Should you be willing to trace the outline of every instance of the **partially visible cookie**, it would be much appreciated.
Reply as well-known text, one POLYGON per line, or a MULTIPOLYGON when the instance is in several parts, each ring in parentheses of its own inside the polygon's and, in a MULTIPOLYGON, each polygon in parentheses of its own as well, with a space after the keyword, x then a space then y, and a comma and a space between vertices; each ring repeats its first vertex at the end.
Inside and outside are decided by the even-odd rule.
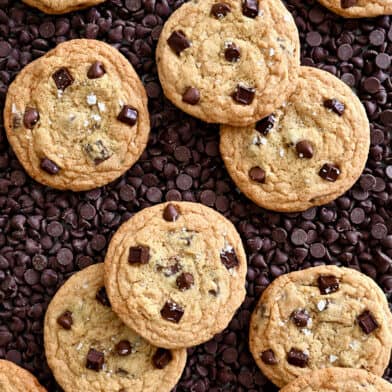
POLYGON ((364 109, 360 101, 348 86, 329 73, 310 67, 301 67, 297 89, 285 104, 269 116, 250 126, 241 128, 221 125, 220 150, 226 167, 230 175, 241 191, 258 205, 271 210, 291 212, 305 210, 311 207, 328 203, 342 194, 353 185, 362 172, 368 156, 370 141, 369 123, 364 109))
POLYGON ((279 391, 282 392, 365 392, 392 392, 392 384, 381 378, 371 373, 361 369, 339 368, 327 368, 314 371, 296 379, 279 391))
POLYGON ((46 392, 46 390, 42 387, 34 376, 26 370, 18 366, 12 362, 0 359, 0 392, 46 392))
POLYGON ((249 124, 267 115, 281 105, 295 88, 299 66, 299 38, 297 28, 291 15, 280 0, 199 0, 186 3, 173 13, 165 24, 158 43, 156 58, 160 80, 165 94, 175 105, 184 111, 207 122, 240 125, 249 124))
POLYGON ((58 189, 78 191, 92 189, 106 184, 116 179, 134 164, 142 153, 147 143, 149 132, 149 117, 147 107, 147 100, 143 85, 128 60, 114 48, 102 42, 94 40, 79 39, 62 43, 42 57, 27 65, 18 75, 8 90, 4 112, 4 120, 8 139, 18 158, 28 173, 37 181, 58 189))
POLYGON ((75 274, 61 287, 52 300, 48 308, 45 319, 44 332, 45 351, 48 363, 57 381, 66 392, 82 391, 87 392, 105 391, 112 392, 169 392, 174 386, 180 377, 186 362, 186 349, 169 351, 161 348, 153 347, 123 323, 112 310, 104 288, 103 263, 89 267, 75 274))
POLYGON ((382 15, 387 15, 392 14, 392 0, 319 0, 320 3, 335 13, 347 18, 353 18, 374 17, 382 15))
POLYGON ((306 375, 315 370, 328 367, 336 367, 364 369, 381 376, 388 364, 392 346, 392 318, 385 295, 375 282, 365 275, 355 270, 333 266, 320 266, 286 274, 276 279, 263 293, 252 315, 249 340, 250 349, 257 364, 265 375, 278 386, 282 387, 298 377, 306 375))
POLYGON ((66 13, 93 6, 101 3, 106 0, 23 0, 23 2, 31 6, 35 7, 48 14, 61 14, 66 13))
POLYGON ((244 299, 245 291, 246 257, 240 237, 232 224, 220 214, 211 209, 200 204, 186 202, 162 203, 142 210, 122 225, 111 240, 105 261, 105 282, 108 294, 114 310, 125 323, 154 345, 167 348, 188 347, 207 341, 225 328, 244 299))

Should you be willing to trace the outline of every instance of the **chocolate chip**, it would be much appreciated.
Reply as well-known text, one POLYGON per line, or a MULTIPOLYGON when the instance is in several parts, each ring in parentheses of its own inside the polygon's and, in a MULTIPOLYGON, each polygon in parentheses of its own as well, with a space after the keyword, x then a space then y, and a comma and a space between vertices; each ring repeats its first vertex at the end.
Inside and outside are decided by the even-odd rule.
POLYGON ((37 122, 39 121, 40 117, 38 110, 34 108, 26 108, 23 119, 23 122, 26 128, 31 129, 33 129, 37 122))
POLYGON ((259 8, 258 0, 244 0, 242 4, 242 14, 250 18, 255 18, 258 16, 259 8))
POLYGON ((229 248, 221 251, 220 256, 221 261, 224 266, 228 269, 230 269, 238 266, 239 265, 239 261, 233 248, 229 248))
POLYGON ((176 323, 179 323, 184 313, 184 309, 178 304, 170 300, 168 300, 164 305, 161 310, 160 312, 162 317, 168 321, 176 323))
POLYGON ((57 323, 63 328, 67 330, 70 330, 73 323, 72 312, 71 312, 67 310, 63 313, 57 318, 57 323))
POLYGON ((290 317, 296 326, 302 328, 307 327, 310 316, 308 312, 304 309, 297 309, 292 312, 290 317))
POLYGON ((360 314, 357 318, 357 321, 362 330, 367 334, 369 334, 379 327, 379 325, 377 321, 373 315, 369 310, 366 310, 360 314))
POLYGON ((226 47, 224 52, 225 58, 227 61, 232 62, 237 62, 239 59, 241 54, 240 49, 237 45, 233 43, 229 43, 226 47))
POLYGON ((47 158, 42 159, 42 160, 40 165, 41 169, 52 175, 54 175, 58 173, 60 169, 53 161, 47 158))
POLYGON ((333 164, 325 163, 322 167, 319 172, 319 176, 324 179, 331 182, 335 182, 341 173, 339 167, 333 164))
POLYGON ((178 218, 180 214, 176 206, 171 203, 169 203, 165 208, 163 212, 163 218, 167 221, 171 222, 175 222, 178 218))
POLYGON ((273 350, 271 349, 269 349, 261 353, 261 358, 264 363, 268 365, 275 365, 279 362, 278 361, 273 350))
POLYGON ((111 307, 110 301, 107 295, 105 287, 102 287, 97 291, 95 299, 98 301, 103 305, 109 307, 111 307))
POLYGON ((339 291, 339 280, 333 275, 322 275, 318 277, 318 286, 321 294, 326 295, 324 294, 328 294, 339 291))
POLYGON ((87 77, 90 79, 93 79, 100 78, 106 73, 105 68, 102 62, 99 61, 95 61, 90 67, 87 73, 87 77))
POLYGON ((241 84, 238 84, 235 90, 232 95, 232 98, 237 102, 241 104, 248 105, 249 105, 253 102, 255 95, 255 89, 250 87, 247 87, 241 84))
POLYGON ((324 106, 329 109, 331 110, 340 116, 344 113, 345 109, 345 104, 336 99, 326 99, 324 102, 324 106))
POLYGON ((74 80, 73 76, 71 74, 67 68, 63 67, 56 71, 52 76, 56 85, 57 89, 60 90, 64 91, 67 87, 73 84, 74 80))
POLYGON ((86 366, 87 369, 93 370, 98 372, 99 371, 103 368, 104 360, 104 353, 96 350, 92 348, 91 347, 87 355, 86 366))
POLYGON ((158 265, 157 267, 157 271, 162 272, 164 272, 163 273, 165 277, 169 277, 174 275, 179 272, 182 268, 181 264, 175 259, 174 258, 174 263, 164 266, 158 265))
POLYGON ((231 12, 231 8, 230 8, 229 4, 225 3, 215 3, 211 8, 211 15, 212 15, 217 19, 221 19, 231 12))
POLYGON ((313 147, 311 142, 307 140, 302 140, 296 144, 296 151, 298 155, 299 158, 304 158, 309 159, 313 157, 313 147))
POLYGON ((266 136, 273 127, 276 120, 275 116, 272 114, 258 121, 255 126, 256 130, 266 136))
POLYGON ((355 6, 357 4, 358 0, 341 0, 341 7, 345 9, 355 6))
POLYGON ((167 41, 171 49, 178 55, 184 50, 190 47, 191 43, 187 38, 185 34, 182 30, 178 30, 173 32, 170 36, 167 41))
POLYGON ((93 160, 95 165, 98 165, 108 159, 113 155, 113 153, 110 149, 105 146, 103 141, 101 140, 96 140, 96 141, 89 143, 85 145, 85 149, 90 158, 93 160))
POLYGON ((182 97, 183 102, 187 103, 191 105, 196 105, 200 100, 200 93, 198 89, 194 87, 187 87, 182 97))
POLYGON ((137 109, 127 105, 123 105, 122 109, 116 119, 130 126, 132 126, 136 124, 138 117, 138 113, 137 109))
POLYGON ((172 359, 172 355, 171 351, 163 348, 158 348, 154 354, 152 358, 153 363, 156 368, 158 369, 162 369, 166 367, 171 361, 172 359))
POLYGON ((143 246, 133 246, 135 247, 130 247, 129 252, 128 262, 131 264, 146 264, 149 262, 150 256, 149 251, 149 247, 143 246))
POLYGON ((122 356, 126 356, 132 353, 132 347, 131 343, 127 340, 122 340, 116 344, 115 349, 118 355, 122 356))
POLYGON ((257 166, 256 167, 252 167, 249 171, 249 176, 251 180, 257 182, 261 183, 265 183, 265 171, 261 168, 257 166))
POLYGON ((292 365, 295 366, 303 368, 307 366, 309 358, 309 355, 302 351, 295 348, 293 348, 288 352, 287 357, 287 362, 292 365))
POLYGON ((176 282, 177 286, 180 291, 184 291, 189 289, 193 286, 194 282, 194 278, 192 274, 190 273, 185 272, 183 273, 177 277, 176 282))

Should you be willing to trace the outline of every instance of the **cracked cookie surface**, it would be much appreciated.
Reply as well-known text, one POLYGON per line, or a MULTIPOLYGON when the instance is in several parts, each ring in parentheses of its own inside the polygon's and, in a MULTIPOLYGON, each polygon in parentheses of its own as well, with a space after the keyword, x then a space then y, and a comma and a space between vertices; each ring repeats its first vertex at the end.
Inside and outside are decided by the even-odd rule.
POLYGON ((147 143, 149 131, 149 120, 146 95, 140 80, 130 64, 117 50, 102 42, 91 40, 79 39, 62 43, 42 57, 27 65, 19 74, 9 88, 4 111, 4 120, 8 139, 18 158, 26 170, 35 180, 58 189, 79 191, 95 188, 109 183, 129 169, 142 153, 147 143))
POLYGON ((331 367, 354 368, 364 369, 381 376, 389 361, 392 344, 391 323, 392 319, 385 296, 376 283, 356 270, 331 266, 321 266, 287 274, 276 279, 263 293, 252 315, 249 340, 250 348, 257 364, 266 376, 280 388, 291 382, 297 377, 306 375, 313 370, 331 367))
POLYGON ((249 0, 242 2, 238 0, 202 0, 186 3, 174 12, 165 24, 158 43, 156 58, 159 76, 165 95, 177 106, 184 111, 207 122, 240 125, 249 124, 263 117, 279 107, 295 88, 299 66, 299 41, 298 32, 291 15, 280 1, 270 0, 257 1, 249 0))
POLYGON ((104 268, 102 263, 88 267, 75 274, 60 288, 51 302, 46 313, 44 331, 45 351, 48 363, 57 381, 66 392, 82 390, 88 392, 141 392, 170 391, 181 376, 186 360, 186 349, 169 351, 152 346, 124 324, 112 310, 104 288, 104 268))
POLYGON ((284 105, 269 116, 251 126, 241 128, 222 125, 220 132, 220 150, 226 167, 231 177, 242 192, 261 207, 277 211, 302 211, 317 205, 325 204, 335 199, 352 186, 361 174, 367 159, 370 143, 370 134, 369 123, 363 106, 348 86, 327 72, 308 67, 301 67, 298 88, 284 105))
POLYGON ((61 14, 66 13, 93 6, 101 3, 106 0, 23 0, 23 2, 33 7, 35 7, 48 14, 61 14))
POLYGON ((9 361, 0 359, 0 392, 46 392, 46 390, 40 385, 35 377, 30 373, 26 370, 9 361))
POLYGON ((320 3, 335 13, 344 17, 349 18, 355 18, 374 17, 382 15, 388 15, 392 13, 392 0, 319 0, 320 3))
POLYGON ((206 341, 225 328, 244 299, 245 291, 246 258, 240 237, 232 224, 221 215, 213 210, 200 204, 185 202, 175 202, 162 204, 142 210, 121 226, 111 240, 105 261, 105 284, 114 310, 124 322, 153 344, 166 348, 189 347, 206 341))
POLYGON ((354 392, 392 392, 392 385, 384 379, 364 370, 344 368, 327 368, 325 369, 320 369, 298 378, 279 391, 282 392, 354 392))

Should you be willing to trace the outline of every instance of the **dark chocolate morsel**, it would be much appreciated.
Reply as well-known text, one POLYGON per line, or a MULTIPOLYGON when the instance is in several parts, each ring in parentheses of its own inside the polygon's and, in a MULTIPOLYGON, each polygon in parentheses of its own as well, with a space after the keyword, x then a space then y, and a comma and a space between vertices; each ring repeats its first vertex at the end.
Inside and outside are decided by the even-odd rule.
POLYGON ((26 108, 23 119, 23 122, 26 128, 31 129, 33 129, 36 123, 39 121, 40 117, 38 110, 35 108, 26 108))
POLYGON ((230 247, 230 248, 222 250, 220 254, 220 258, 223 265, 228 269, 230 269, 238 266, 239 265, 239 261, 233 248, 230 247))
POLYGON ((211 15, 218 19, 221 19, 231 12, 231 9, 229 4, 225 3, 215 3, 211 8, 211 15))
POLYGON ((91 347, 87 355, 86 366, 87 369, 93 370, 98 372, 102 369, 104 362, 104 353, 96 350, 92 348, 91 347))
POLYGON ((172 359, 172 355, 171 351, 163 348, 158 348, 152 358, 153 363, 156 368, 161 369, 165 368, 171 361, 172 359))
POLYGON ((63 67, 56 71, 52 76, 58 90, 64 90, 69 86, 73 84, 74 80, 73 76, 71 74, 67 68, 63 67))
POLYGON ((276 120, 275 116, 272 114, 258 121, 255 126, 256 130, 266 136, 273 127, 276 120))
POLYGON ((173 31, 167 41, 171 49, 178 55, 184 50, 190 47, 191 45, 190 41, 187 38, 185 34, 182 30, 173 31))
POLYGON ((240 49, 237 45, 233 43, 230 43, 226 46, 224 54, 225 55, 225 59, 230 62, 237 62, 239 59, 241 54, 240 49))
POLYGON ((295 348, 293 348, 288 352, 287 357, 287 359, 288 363, 294 366, 300 367, 303 368, 307 366, 309 358, 308 354, 302 351, 295 348))
POLYGON ((128 125, 132 126, 136 124, 138 117, 138 113, 137 109, 127 105, 124 105, 122 109, 117 117, 118 120, 128 125))
POLYGON ((379 327, 379 325, 377 321, 373 315, 369 310, 366 310, 360 314, 357 318, 357 321, 362 330, 367 334, 369 334, 379 327))
POLYGON ((126 356, 132 353, 132 347, 131 343, 127 340, 122 340, 116 344, 115 349, 118 355, 122 356, 126 356))
POLYGON ((165 208, 163 212, 163 218, 167 221, 171 222, 175 222, 178 218, 180 214, 176 206, 171 203, 169 203, 165 208))
POLYGON ((252 103, 255 96, 255 89, 250 87, 247 87, 241 84, 238 84, 235 90, 232 95, 232 98, 237 102, 241 104, 248 105, 252 103))
POLYGON ((355 6, 357 4, 358 0, 341 0, 341 7, 345 9, 348 8, 355 6))
POLYGON ((303 328, 306 327, 310 318, 309 313, 304 309, 296 309, 298 310, 294 310, 291 314, 291 318, 294 323, 297 327, 303 328))
POLYGON ((330 109, 340 116, 344 113, 345 107, 345 106, 343 103, 336 99, 328 99, 324 101, 324 106, 329 109, 330 109))
POLYGON ((335 182, 341 173, 340 168, 333 164, 327 163, 322 166, 322 167, 319 172, 319 176, 324 179, 331 182, 335 182))
POLYGON ((106 72, 104 67, 103 63, 99 61, 95 61, 90 67, 87 73, 87 77, 90 79, 94 79, 102 77, 106 72))
POLYGON ((40 165, 41 169, 52 175, 54 175, 58 173, 60 169, 56 164, 56 163, 51 160, 47 158, 42 159, 42 160, 40 165))
POLYGON ((67 330, 70 330, 73 323, 72 312, 67 310, 63 313, 57 318, 57 323, 63 328, 67 330))
POLYGON ((103 162, 110 158, 113 154, 104 144, 102 140, 96 140, 95 142, 89 143, 85 145, 85 149, 90 158, 93 160, 95 165, 98 165, 103 162))
POLYGON ((250 18, 255 18, 258 16, 259 8, 258 0, 244 0, 242 4, 242 14, 250 18))
POLYGON ((324 294, 329 294, 335 292, 339 290, 339 280, 333 275, 320 275, 318 279, 318 286, 321 294, 326 295, 324 294))
POLYGON ((176 283, 179 290, 183 291, 187 290, 193 286, 194 282, 194 278, 192 274, 190 273, 184 272, 179 275, 176 280, 176 283))
POLYGON ((128 262, 131 264, 147 264, 150 258, 149 249, 149 247, 143 246, 137 246, 133 247, 130 247, 129 252, 128 262))
POLYGON ((274 365, 278 363, 278 361, 273 350, 272 349, 268 349, 268 350, 262 352, 260 356, 262 361, 266 364, 269 365, 274 365))
POLYGON ((191 105, 196 105, 200 100, 200 93, 198 89, 194 87, 187 87, 182 97, 183 102, 187 103, 191 105))
POLYGON ((109 307, 111 307, 110 301, 107 295, 105 287, 102 287, 97 291, 95 299, 98 301, 103 305, 109 307))
POLYGON ((249 176, 251 180, 257 182, 261 183, 265 183, 265 171, 261 168, 257 166, 253 167, 249 170, 249 176))
POLYGON ((178 304, 173 301, 169 300, 164 304, 160 312, 162 317, 168 321, 175 323, 179 323, 184 313, 184 309, 178 304))
POLYGON ((313 147, 311 142, 307 140, 302 140, 296 144, 296 151, 298 155, 298 157, 303 158, 309 159, 313 157, 313 147))

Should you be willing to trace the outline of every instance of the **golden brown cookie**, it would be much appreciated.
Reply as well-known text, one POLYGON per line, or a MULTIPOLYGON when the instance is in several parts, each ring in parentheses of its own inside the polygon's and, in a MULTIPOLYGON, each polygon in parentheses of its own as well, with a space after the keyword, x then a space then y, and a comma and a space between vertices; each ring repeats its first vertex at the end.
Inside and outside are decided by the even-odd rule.
POLYGON ((230 124, 239 126, 249 124, 267 115, 280 106, 295 88, 299 66, 299 40, 297 28, 290 13, 279 0, 225 0, 221 2, 217 0, 199 0, 186 3, 173 13, 165 25, 159 39, 156 58, 160 80, 165 94, 174 104, 184 111, 207 122, 230 124))
POLYGON ((384 379, 364 370, 358 369, 340 368, 334 367, 314 371, 296 379, 279 391, 282 392, 365 392, 392 392, 392 385, 384 379))
POLYGON ((392 0, 319 0, 321 4, 328 8, 335 13, 347 18, 353 18, 374 17, 382 15, 387 15, 392 14, 392 0))
POLYGON ((180 377, 186 362, 186 349, 170 351, 152 346, 125 325, 112 310, 104 288, 103 263, 89 267, 73 275, 58 291, 52 300, 46 313, 44 329, 45 351, 48 363, 56 379, 65 392, 73 392, 77 391, 92 392, 102 391, 111 392, 169 392, 174 386, 180 377))
POLYGON ((23 2, 33 7, 35 7, 48 14, 61 14, 66 13, 93 6, 101 3, 106 0, 23 0, 23 2))
POLYGON ((18 158, 28 173, 36 180, 57 189, 80 191, 95 188, 106 184, 116 179, 134 164, 146 146, 149 132, 149 117, 147 109, 147 98, 141 82, 130 64, 117 50, 102 42, 94 40, 79 39, 62 43, 42 57, 27 65, 19 74, 8 90, 4 113, 4 120, 8 139, 18 158))
POLYGON ((245 291, 246 258, 241 240, 233 225, 221 215, 213 210, 200 204, 184 202, 162 204, 142 210, 121 226, 111 240, 105 261, 105 282, 108 294, 114 310, 127 325, 153 344, 166 348, 189 347, 206 341, 225 328, 244 299, 245 291))
POLYGON ((277 211, 302 211, 314 206, 325 204, 335 199, 349 189, 361 174, 367 159, 370 142, 370 130, 366 113, 360 101, 347 85, 329 73, 311 67, 301 67, 297 89, 285 104, 269 116, 250 126, 241 128, 222 125, 221 130, 220 150, 228 172, 240 190, 248 197, 261 207, 277 211))
POLYGON ((12 362, 0 359, 0 392, 46 392, 46 390, 42 387, 34 376, 26 370, 18 366, 12 362))
POLYGON ((392 318, 385 295, 375 282, 365 275, 355 270, 333 266, 320 266, 286 274, 276 279, 263 293, 251 318, 249 342, 251 351, 257 364, 265 375, 278 386, 282 387, 298 377, 310 374, 314 370, 329 367, 338 367, 364 369, 381 376, 388 364, 392 346, 392 318))

